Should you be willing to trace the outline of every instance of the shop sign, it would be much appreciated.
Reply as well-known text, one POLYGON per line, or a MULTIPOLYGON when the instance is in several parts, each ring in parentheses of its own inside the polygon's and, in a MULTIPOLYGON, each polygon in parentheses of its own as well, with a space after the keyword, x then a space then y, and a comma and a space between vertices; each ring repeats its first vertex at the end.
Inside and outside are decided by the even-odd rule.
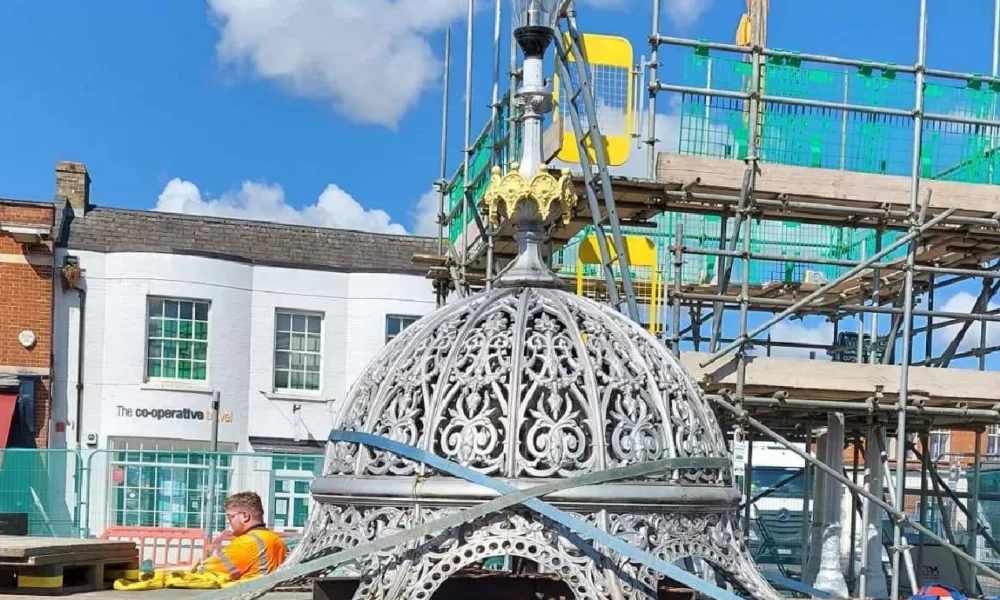
MULTIPOLYGON (((118 417, 126 418, 149 419, 160 421, 165 419, 174 420, 201 421, 213 421, 214 415, 212 410, 204 410, 185 408, 180 409, 164 408, 136 408, 119 405, 116 408, 118 417)), ((219 423, 233 423, 232 411, 220 412, 219 423)))

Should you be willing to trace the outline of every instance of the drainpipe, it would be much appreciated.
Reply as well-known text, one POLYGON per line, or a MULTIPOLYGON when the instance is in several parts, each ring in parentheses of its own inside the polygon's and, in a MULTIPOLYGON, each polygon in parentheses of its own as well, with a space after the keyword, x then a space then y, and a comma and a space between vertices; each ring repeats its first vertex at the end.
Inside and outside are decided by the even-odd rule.
MULTIPOLYGON (((83 271, 79 267, 79 258, 68 254, 63 260, 63 264, 60 273, 60 279, 63 291, 76 290, 78 297, 78 343, 76 365, 76 396, 75 437, 77 449, 81 448, 83 442, 82 433, 82 417, 84 382, 84 352, 86 301, 86 290, 79 284, 83 271), (73 277, 68 276, 66 271, 67 267, 77 267, 77 273, 73 277)), ((69 390, 67 386, 67 409, 69 402, 69 390)))
MULTIPOLYGON (((74 486, 78 501, 76 508, 75 519, 80 527, 80 534, 86 535, 86 528, 83 522, 89 522, 89 484, 88 469, 81 452, 83 446, 82 427, 84 380, 84 354, 86 299, 86 290, 78 285, 82 270, 71 277, 66 274, 65 268, 71 266, 79 267, 79 259, 74 256, 65 256, 59 275, 62 289, 64 293, 72 289, 76 291, 78 296, 78 344, 76 362, 76 379, 75 383, 76 393, 74 423, 77 458, 78 462, 74 467, 75 477, 74 486)), ((68 367, 67 370, 67 386, 65 399, 68 411, 70 392, 68 385, 68 367)), ((56 305, 55 298, 55 286, 53 286, 53 310, 56 305)))
POLYGON ((80 449, 82 445, 82 426, 84 381, 83 377, 84 353, 86 292, 84 289, 77 287, 78 299, 78 343, 76 367, 77 367, 76 388, 76 402, 75 433, 77 448, 80 449))

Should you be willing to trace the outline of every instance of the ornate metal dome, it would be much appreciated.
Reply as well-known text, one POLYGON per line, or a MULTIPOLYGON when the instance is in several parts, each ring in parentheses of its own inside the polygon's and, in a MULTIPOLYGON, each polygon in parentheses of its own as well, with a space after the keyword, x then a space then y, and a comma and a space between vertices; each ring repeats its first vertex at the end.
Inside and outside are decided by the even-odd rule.
MULTIPOLYGON (((561 290, 527 287, 499 289, 451 304, 418 321, 387 345, 361 376, 339 413, 334 428, 368 432, 415 446, 481 472, 510 479, 568 477, 590 471, 667 458, 700 457, 729 457, 719 425, 695 384, 671 353, 643 328, 603 305, 561 290)), ((419 473, 419 465, 386 452, 340 442, 330 449, 326 471, 330 474, 366 476, 412 476, 419 473)), ((667 478, 678 484, 731 486, 730 469, 675 472, 667 478)))
MULTIPOLYGON (((697 557, 759 600, 781 598, 761 576, 746 550, 736 519, 740 496, 732 484, 730 457, 717 421, 694 382, 664 346, 638 325, 606 307, 560 289, 563 283, 542 263, 539 246, 542 234, 537 208, 571 195, 569 176, 534 175, 530 183, 516 173, 494 176, 486 201, 505 195, 508 213, 517 211, 519 254, 492 290, 446 305, 409 327, 379 354, 360 377, 339 411, 334 428, 369 433, 413 446, 519 487, 659 459, 683 459, 676 470, 660 476, 572 488, 544 496, 544 500, 668 562, 697 557)), ((354 571, 361 580, 354 598, 427 600, 448 576, 489 556, 506 554, 523 557, 562 577, 578 600, 654 598, 660 573, 617 556, 581 549, 568 529, 521 506, 495 512, 464 525, 387 552, 365 556, 354 571)), ((287 563, 293 564, 362 544, 497 496, 495 492, 379 449, 348 442, 329 443, 324 473, 311 487, 316 504, 304 536, 287 563)))

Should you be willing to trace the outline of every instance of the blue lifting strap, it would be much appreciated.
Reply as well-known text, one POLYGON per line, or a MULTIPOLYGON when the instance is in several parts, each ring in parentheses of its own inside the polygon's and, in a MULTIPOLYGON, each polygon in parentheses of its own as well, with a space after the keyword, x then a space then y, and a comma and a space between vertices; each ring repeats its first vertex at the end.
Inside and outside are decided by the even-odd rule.
MULTIPOLYGON (((730 460, 717 458, 694 458, 666 459, 589 473, 536 486, 523 490, 417 448, 367 433, 333 430, 330 435, 330 441, 362 444, 384 450, 427 465, 439 471, 494 490, 505 495, 500 497, 419 525, 401 532, 303 563, 280 568, 275 572, 238 585, 198 596, 202 600, 228 600, 238 597, 255 597, 267 592, 281 582, 316 574, 339 565, 352 562, 371 553, 406 544, 429 535, 452 528, 521 503, 551 520, 626 557, 635 563, 644 565, 715 600, 741 600, 738 596, 639 549, 536 498, 562 490, 688 468, 731 468, 730 460)), ((579 545, 584 540, 572 540, 579 545)))

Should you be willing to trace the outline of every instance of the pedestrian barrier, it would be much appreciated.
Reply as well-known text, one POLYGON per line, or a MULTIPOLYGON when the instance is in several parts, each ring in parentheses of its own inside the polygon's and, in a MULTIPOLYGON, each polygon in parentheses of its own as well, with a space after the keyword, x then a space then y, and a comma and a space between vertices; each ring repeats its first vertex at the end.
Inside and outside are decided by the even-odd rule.
POLYGON ((154 568, 189 566, 203 559, 208 554, 209 542, 206 532, 200 529, 113 526, 104 531, 99 537, 106 540, 127 541, 135 542, 139 551, 139 561, 151 561, 154 568))

